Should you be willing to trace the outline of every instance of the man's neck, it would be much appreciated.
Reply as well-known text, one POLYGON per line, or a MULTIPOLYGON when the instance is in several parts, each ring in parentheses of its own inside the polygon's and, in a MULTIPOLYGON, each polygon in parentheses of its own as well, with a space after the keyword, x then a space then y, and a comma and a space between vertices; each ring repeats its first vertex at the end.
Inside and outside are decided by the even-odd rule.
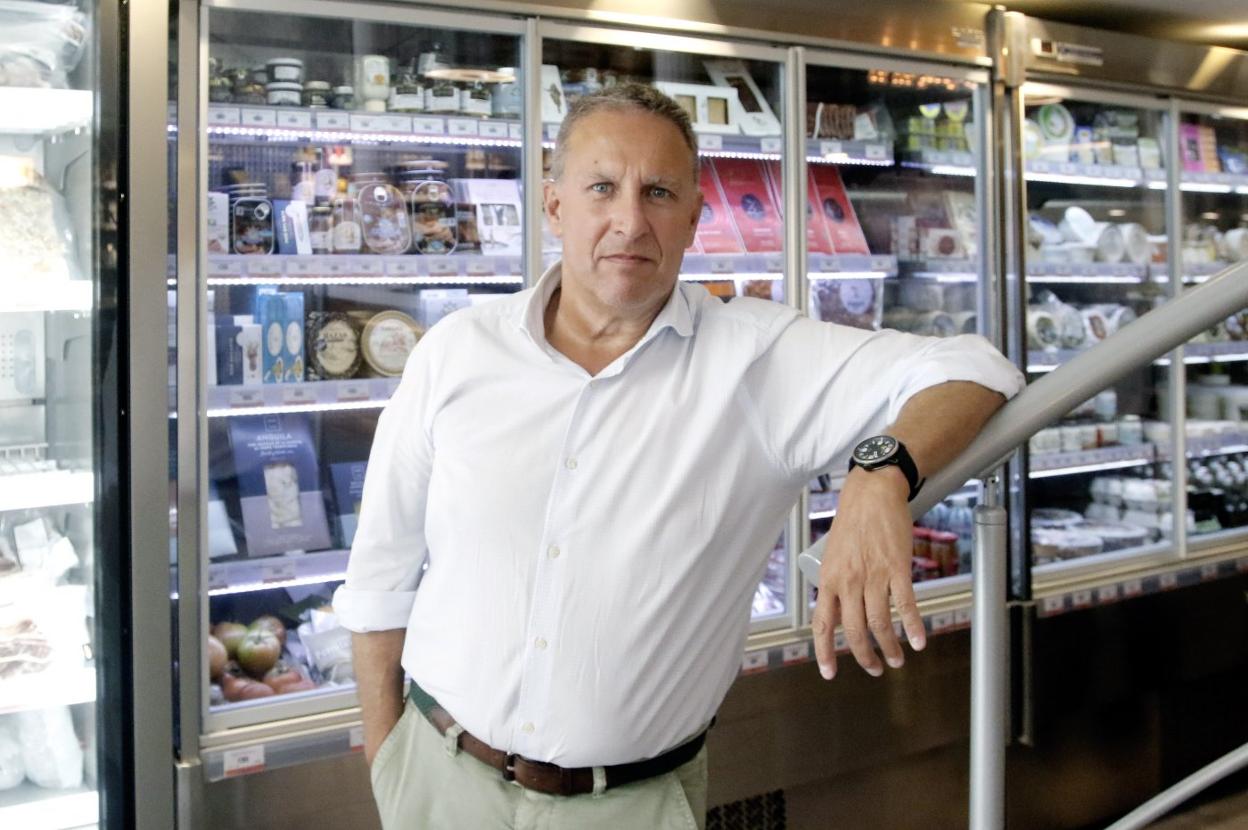
POLYGON ((623 315, 613 310, 604 308, 565 282, 556 288, 547 304, 544 315, 546 339, 550 345, 586 370, 591 376, 597 374, 638 343, 648 330, 668 300, 667 295, 660 298, 652 308, 640 310, 636 315, 623 315))

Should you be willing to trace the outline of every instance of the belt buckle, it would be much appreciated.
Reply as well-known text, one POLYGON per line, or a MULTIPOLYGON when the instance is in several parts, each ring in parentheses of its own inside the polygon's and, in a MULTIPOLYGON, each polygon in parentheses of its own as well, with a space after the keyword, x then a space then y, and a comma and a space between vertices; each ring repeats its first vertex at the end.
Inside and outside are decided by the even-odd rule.
POLYGON ((511 783, 517 786, 522 786, 515 778, 515 764, 518 756, 514 753, 510 753, 505 755, 503 768, 501 772, 503 780, 511 783))

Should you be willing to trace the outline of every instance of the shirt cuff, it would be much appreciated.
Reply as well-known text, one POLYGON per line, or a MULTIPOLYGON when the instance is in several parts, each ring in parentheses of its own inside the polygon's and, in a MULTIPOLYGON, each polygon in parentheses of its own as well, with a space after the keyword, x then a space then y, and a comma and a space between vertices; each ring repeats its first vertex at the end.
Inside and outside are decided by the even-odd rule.
POLYGON ((416 591, 375 591, 352 589, 343 584, 335 591, 332 604, 339 623, 345 628, 356 633, 363 633, 407 628, 416 595, 416 591))

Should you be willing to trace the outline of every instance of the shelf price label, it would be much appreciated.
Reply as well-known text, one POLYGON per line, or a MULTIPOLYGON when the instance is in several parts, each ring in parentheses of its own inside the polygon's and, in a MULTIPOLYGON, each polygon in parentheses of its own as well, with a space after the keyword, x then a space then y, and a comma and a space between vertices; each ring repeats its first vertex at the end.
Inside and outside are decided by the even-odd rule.
POLYGON ((342 112, 330 112, 322 111, 316 113, 316 124, 319 129, 346 130, 350 129, 350 119, 349 114, 342 112))
POLYGON ((508 137, 513 140, 522 140, 523 135, 521 123, 509 123, 507 128, 508 130, 508 137))
POLYGON ((1143 594, 1143 582, 1139 579, 1133 579, 1127 581, 1122 584, 1122 592, 1125 597, 1134 597, 1143 594))
POLYGON ((820 141, 820 155, 827 156, 835 156, 844 155, 843 146, 840 141, 825 141, 820 141))
POLYGON ((1100 587, 1097 591, 1097 602, 1103 604, 1113 602, 1119 600, 1119 587, 1116 583, 1100 587))
POLYGON ((415 134, 426 135, 441 135, 445 134, 445 124, 444 120, 440 118, 424 117, 414 117, 413 122, 412 130, 415 134))
POLYGON ((430 258, 429 265, 429 274, 437 276, 454 276, 459 274, 458 263, 448 258, 430 258))
POLYGON ((478 123, 475 119, 455 118, 448 118, 447 125, 449 134, 453 136, 474 136, 478 135, 478 123))
POLYGON ((709 259, 709 271, 714 274, 731 274, 735 272, 735 264, 732 259, 716 258, 709 259))
POLYGON ((940 633, 952 627, 953 623, 952 614, 948 612, 933 614, 930 620, 930 626, 932 633, 940 633))
POLYGON ((1041 605, 1041 609, 1042 615, 1049 615, 1061 612, 1064 607, 1064 597, 1059 596, 1051 596, 1043 598, 1041 605))
POLYGON ((492 275, 496 273, 496 269, 492 260, 482 257, 478 257, 469 260, 466 264, 466 269, 468 274, 474 276, 481 276, 492 275))
POLYGON ((412 133, 412 122, 410 116, 400 115, 378 116, 377 123, 379 131, 399 133, 412 133))
POLYGON ((241 276, 243 272, 243 267, 241 262, 232 258, 214 258, 209 261, 209 270, 210 276, 217 277, 234 277, 241 276))
POLYGON ((263 771, 265 767, 265 749, 263 744, 248 747, 227 750, 223 753, 224 773, 225 777, 234 777, 246 775, 263 771))
POLYGON ((1071 605, 1075 608, 1084 608, 1092 605, 1093 596, 1091 590, 1081 590, 1071 594, 1071 605))
POLYGON ((386 273, 393 276, 416 276, 420 273, 418 257, 397 257, 386 262, 385 267, 386 273))
POLYGON ((229 405, 231 408, 252 407, 264 405, 263 389, 236 388, 230 390, 229 397, 229 405))
POLYGON ((277 256, 272 258, 266 257, 256 257, 247 263, 247 274, 253 276, 266 276, 281 275, 283 270, 283 264, 277 256))
POLYGON ((889 154, 887 145, 879 143, 869 143, 865 145, 865 155, 868 160, 879 161, 887 160, 889 154))
POLYGON ((1178 577, 1177 573, 1171 572, 1161 574, 1158 578, 1159 587, 1163 590, 1171 590, 1178 587, 1178 577))
POLYGON ((1210 580, 1218 578, 1218 567, 1217 563, 1208 563, 1200 566, 1200 576, 1202 580, 1210 580))
POLYGON ((509 134, 508 131, 508 124, 498 122, 486 121, 479 124, 479 132, 482 137, 500 139, 507 139, 509 134))
POLYGON ((354 258, 350 264, 353 274, 364 276, 380 276, 384 274, 384 266, 382 262, 374 258, 362 258, 354 258))
POLYGON ((367 382, 357 381, 341 382, 338 387, 337 394, 337 398, 340 402, 345 401, 360 401, 369 400, 371 396, 367 382))
POLYGON ((743 657, 741 669, 742 673, 754 673, 762 671, 767 668, 768 658, 768 654, 766 650, 759 650, 761 651, 749 652, 743 657))
POLYGON ((261 573, 261 581, 267 583, 288 582, 294 580, 297 576, 296 568, 294 562, 279 562, 265 565, 261 573))
POLYGON ((764 153, 778 153, 782 152, 782 139, 778 137, 768 137, 760 139, 760 151, 764 153))
POLYGON ((241 108, 241 123, 246 126, 261 127, 277 127, 276 113, 271 110, 246 108, 241 108))
POLYGON ((970 607, 956 609, 954 612, 954 623, 955 627, 965 627, 970 625, 972 613, 970 607))
POLYGON ((810 661, 811 641, 802 641, 804 642, 795 643, 784 646, 782 650, 782 662, 786 665, 810 661))
POLYGON ((298 129, 311 129, 312 125, 312 117, 310 112, 295 110, 289 110, 278 113, 277 118, 278 126, 285 128, 298 129))
POLYGON ((210 106, 208 110, 208 123, 211 125, 219 125, 223 126, 240 124, 240 110, 236 107, 210 106))
POLYGON ((364 746, 363 725, 352 727, 349 731, 349 747, 352 752, 358 752, 363 751, 364 746))
POLYGON ((352 130, 373 132, 381 130, 378 116, 353 114, 350 117, 350 125, 352 130))
POLYGON ((697 136, 698 149, 701 151, 717 151, 722 149, 723 145, 723 141, 722 136, 715 134, 702 134, 697 136))
POLYGON ((286 386, 282 390, 282 396, 283 404, 288 406, 309 405, 317 403, 317 395, 314 389, 310 385, 302 384, 286 386))

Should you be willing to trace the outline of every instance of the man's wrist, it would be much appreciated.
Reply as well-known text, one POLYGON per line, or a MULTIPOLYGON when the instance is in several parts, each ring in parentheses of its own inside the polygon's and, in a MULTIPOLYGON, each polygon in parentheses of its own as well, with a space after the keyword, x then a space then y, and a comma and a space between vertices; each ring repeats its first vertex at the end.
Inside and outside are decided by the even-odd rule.
POLYGON ((894 492, 904 501, 908 500, 910 492, 910 485, 904 472, 895 465, 889 464, 874 470, 870 470, 856 466, 846 477, 846 490, 855 489, 872 489, 879 488, 889 492, 894 492))

